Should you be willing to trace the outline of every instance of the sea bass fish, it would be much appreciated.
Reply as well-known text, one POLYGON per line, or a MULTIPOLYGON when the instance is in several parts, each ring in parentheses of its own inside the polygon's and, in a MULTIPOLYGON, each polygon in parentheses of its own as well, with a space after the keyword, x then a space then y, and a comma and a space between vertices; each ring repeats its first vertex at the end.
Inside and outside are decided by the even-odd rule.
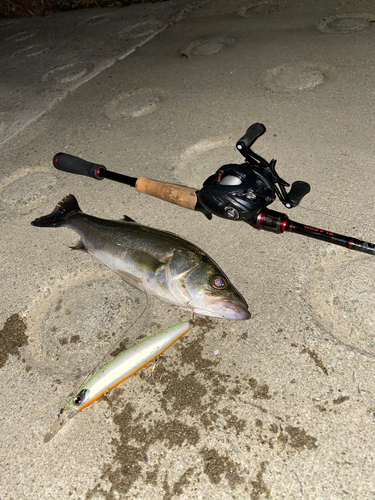
POLYGON ((57 205, 51 214, 36 219, 30 224, 40 227, 65 227, 75 230, 80 236, 81 240, 74 249, 84 250, 95 257, 114 271, 127 282, 148 294, 181 308, 201 315, 238 320, 246 320, 251 317, 246 301, 231 283, 228 278, 216 263, 202 250, 195 245, 169 232, 162 231, 138 224, 127 217, 120 221, 107 220, 88 215, 82 212, 75 197, 70 194, 57 205))

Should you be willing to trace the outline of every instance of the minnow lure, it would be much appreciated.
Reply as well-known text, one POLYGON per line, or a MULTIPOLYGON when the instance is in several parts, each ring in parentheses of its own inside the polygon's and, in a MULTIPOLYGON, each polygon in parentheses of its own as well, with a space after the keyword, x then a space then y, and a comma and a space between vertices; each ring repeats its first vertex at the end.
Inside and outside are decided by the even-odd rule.
POLYGON ((62 410, 54 423, 44 438, 44 442, 48 442, 53 438, 66 422, 72 418, 79 412, 106 394, 122 382, 157 358, 175 342, 191 329, 193 325, 192 321, 187 321, 161 331, 147 338, 123 352, 102 368, 82 387, 70 403, 67 408, 62 410))

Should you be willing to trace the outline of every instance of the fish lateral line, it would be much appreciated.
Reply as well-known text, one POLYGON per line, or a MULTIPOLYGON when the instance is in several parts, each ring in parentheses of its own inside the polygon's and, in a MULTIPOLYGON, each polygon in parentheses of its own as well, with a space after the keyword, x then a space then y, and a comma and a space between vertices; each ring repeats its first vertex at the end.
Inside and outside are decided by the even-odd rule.
POLYGON ((196 311, 203 315, 235 320, 247 320, 251 317, 246 300, 231 282, 217 263, 206 253, 196 245, 172 233, 130 222, 102 219, 82 212, 74 195, 70 194, 60 201, 51 214, 36 219, 30 224, 40 227, 66 227, 80 234, 81 242, 72 247, 77 250, 84 250, 117 273, 130 284, 163 301, 181 308, 196 311), (216 286, 217 277, 221 279, 224 286, 216 286), (226 307, 229 302, 231 307, 226 307))

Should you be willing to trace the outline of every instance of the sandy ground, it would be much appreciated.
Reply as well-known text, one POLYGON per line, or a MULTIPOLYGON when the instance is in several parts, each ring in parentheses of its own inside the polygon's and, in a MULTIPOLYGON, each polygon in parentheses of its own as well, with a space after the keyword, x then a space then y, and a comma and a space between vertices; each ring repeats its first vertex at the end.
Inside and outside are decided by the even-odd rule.
MULTIPOLYGON (((1 334, 0 499, 9 499, 267 499, 374 499, 375 400, 374 393, 375 366, 374 257, 293 234, 276 235, 218 218, 209 221, 202 215, 138 193, 132 188, 108 180, 100 181, 56 171, 51 157, 58 151, 74 154, 118 172, 198 187, 223 164, 243 162, 234 145, 252 123, 261 121, 268 129, 253 148, 267 159, 277 158, 279 174, 288 181, 303 180, 311 184, 311 193, 287 215, 294 220, 374 242, 375 9, 371 1, 246 3, 240 0, 220 0, 203 3, 178 2, 135 6, 128 9, 74 12, 49 17, 1 22, 1 179, 0 188, 1 334), (78 241, 73 231, 35 228, 29 222, 50 211, 67 193, 75 193, 84 212, 110 219, 127 215, 145 225, 170 230, 202 247, 224 270, 249 303, 253 318, 246 322, 215 319, 204 319, 162 357, 160 384, 134 376, 110 395, 117 407, 107 420, 108 404, 101 399, 77 416, 47 445, 42 440, 60 410, 80 386, 83 379, 121 339, 126 347, 161 329, 189 318, 183 311, 146 297, 86 254, 68 249, 78 241)), ((286 210, 276 201, 271 208, 286 210)))

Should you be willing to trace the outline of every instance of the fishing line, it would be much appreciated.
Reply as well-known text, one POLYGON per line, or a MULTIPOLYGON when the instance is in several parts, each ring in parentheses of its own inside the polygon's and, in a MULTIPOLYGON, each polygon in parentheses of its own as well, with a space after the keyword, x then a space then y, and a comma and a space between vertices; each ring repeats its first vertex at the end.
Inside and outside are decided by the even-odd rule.
MULTIPOLYGON (((106 359, 110 354, 112 352, 118 347, 125 337, 126 335, 135 325, 143 316, 146 312, 149 306, 149 299, 148 294, 144 293, 146 299, 146 303, 141 313, 137 317, 126 329, 122 337, 111 345, 105 354, 101 359, 90 372, 86 376, 79 384, 77 382, 77 389, 74 390, 73 396, 77 393, 79 389, 85 385, 88 380, 103 366, 106 359)), ((73 397, 68 396, 68 397, 62 409, 62 410, 69 404, 73 397)))
MULTIPOLYGON (((353 224, 353 221, 341 216, 341 217, 333 215, 324 211, 312 208, 306 207, 303 205, 299 205, 299 208, 309 212, 314 212, 321 215, 340 221, 344 222, 351 225, 353 224)), ((372 226, 368 224, 361 222, 355 225, 358 227, 363 227, 375 231, 375 227, 372 226)), ((354 226, 353 229, 357 229, 354 226)))
MULTIPOLYGON (((317 213, 317 214, 328 217, 332 219, 352 225, 354 223, 353 221, 342 216, 336 216, 330 213, 317 209, 309 207, 307 207, 301 203, 298 205, 298 209, 301 209, 307 212, 317 213)), ((361 222, 356 224, 357 227, 361 227, 365 228, 370 229, 375 232, 375 227, 363 222, 361 222)), ((267 197, 263 195, 259 193, 258 192, 257 196, 264 199, 267 197)), ((285 210, 285 213, 290 213, 288 209, 288 211, 285 210)), ((353 229, 357 229, 354 226, 353 229)), ((312 202, 315 203, 317 202, 312 202)))

